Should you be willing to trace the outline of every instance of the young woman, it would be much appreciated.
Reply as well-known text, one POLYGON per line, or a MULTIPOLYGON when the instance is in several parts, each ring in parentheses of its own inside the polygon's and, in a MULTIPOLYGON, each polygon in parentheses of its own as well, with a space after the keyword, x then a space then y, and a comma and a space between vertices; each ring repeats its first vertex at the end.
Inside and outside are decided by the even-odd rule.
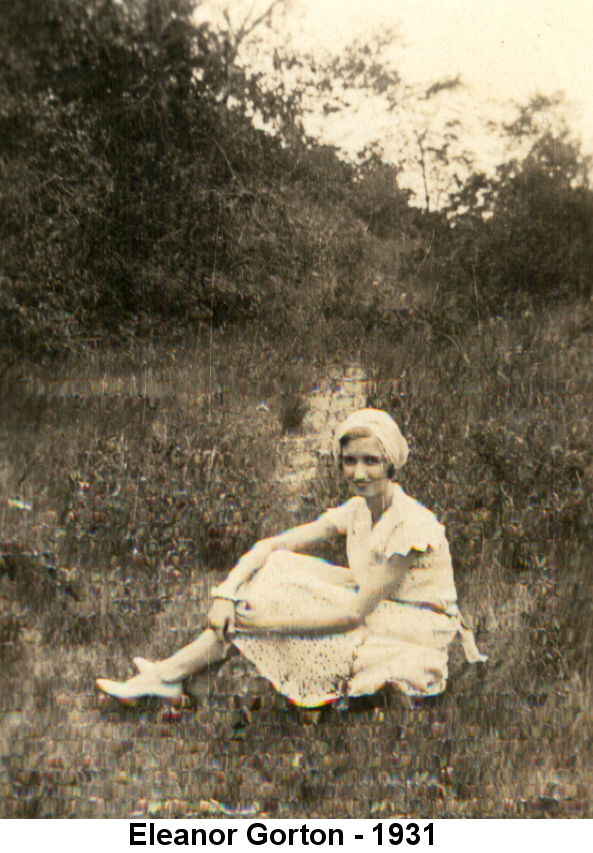
POLYGON ((210 592, 213 599, 206 629, 195 641, 162 662, 133 659, 139 674, 125 682, 97 679, 98 689, 125 702, 148 694, 174 701, 181 699, 183 681, 227 659, 234 646, 257 666, 278 690, 298 705, 313 707, 344 697, 373 693, 386 684, 393 684, 408 696, 431 696, 446 689, 448 646, 460 634, 468 661, 484 660, 459 612, 449 549, 443 527, 429 510, 405 494, 394 479, 397 470, 407 462, 408 445, 389 414, 369 408, 352 413, 335 431, 333 453, 353 495, 344 505, 326 511, 317 520, 256 543, 238 562, 225 581, 210 592), (348 569, 298 552, 314 544, 339 535, 347 536, 348 569))

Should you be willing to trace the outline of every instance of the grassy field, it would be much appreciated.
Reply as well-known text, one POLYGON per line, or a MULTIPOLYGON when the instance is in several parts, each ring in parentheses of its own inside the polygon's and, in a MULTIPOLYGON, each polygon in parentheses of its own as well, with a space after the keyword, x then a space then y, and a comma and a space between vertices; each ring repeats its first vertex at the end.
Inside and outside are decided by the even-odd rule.
MULTIPOLYGON (((314 713, 292 708, 239 656, 212 679, 210 694, 174 712, 151 700, 129 709, 97 698, 93 685, 95 676, 128 677, 132 655, 163 656, 195 636, 206 619, 208 587, 222 578, 239 554, 257 538, 292 523, 273 480, 282 430, 316 379, 345 355, 312 345, 308 356, 248 334, 208 338, 174 350, 146 345, 133 351, 83 354, 78 361, 56 365, 13 364, 2 376, 0 423, 0 796, 2 817, 84 817, 266 815, 273 817, 447 816, 452 817, 592 817, 593 700, 590 685, 592 486, 593 482, 591 308, 587 304, 544 316, 492 321, 455 338, 418 323, 403 337, 371 332, 349 357, 367 370, 369 403, 392 410, 411 446, 411 456, 401 481, 406 491, 425 502, 447 524, 462 608, 473 620, 488 664, 469 668, 457 647, 452 651, 450 687, 442 697, 410 710, 391 691, 314 713)), ((334 474, 322 467, 298 518, 308 519, 343 497, 334 474)))

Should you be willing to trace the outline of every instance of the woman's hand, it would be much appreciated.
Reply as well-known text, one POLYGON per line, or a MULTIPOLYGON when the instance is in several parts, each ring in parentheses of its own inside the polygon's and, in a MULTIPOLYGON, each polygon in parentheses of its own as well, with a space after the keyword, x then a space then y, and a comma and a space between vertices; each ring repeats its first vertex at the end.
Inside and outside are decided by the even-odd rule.
POLYGON ((213 603, 208 614, 207 621, 208 627, 215 631, 218 641, 223 642, 230 639, 235 632, 235 606, 234 602, 224 599, 214 599, 213 603))

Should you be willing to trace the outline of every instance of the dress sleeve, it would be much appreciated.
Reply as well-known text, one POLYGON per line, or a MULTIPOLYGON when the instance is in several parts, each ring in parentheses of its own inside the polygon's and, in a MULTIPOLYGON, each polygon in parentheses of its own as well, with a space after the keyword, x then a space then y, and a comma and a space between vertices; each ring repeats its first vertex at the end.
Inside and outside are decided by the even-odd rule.
POLYGON ((395 554, 405 556, 411 551, 426 552, 430 550, 435 550, 441 545, 445 538, 445 529, 430 511, 420 505, 417 510, 412 510, 390 534, 385 547, 385 555, 388 560, 395 554))
POLYGON ((320 516, 336 527, 338 533, 345 535, 348 533, 350 510, 351 510, 350 501, 349 501, 337 507, 328 509, 320 516))

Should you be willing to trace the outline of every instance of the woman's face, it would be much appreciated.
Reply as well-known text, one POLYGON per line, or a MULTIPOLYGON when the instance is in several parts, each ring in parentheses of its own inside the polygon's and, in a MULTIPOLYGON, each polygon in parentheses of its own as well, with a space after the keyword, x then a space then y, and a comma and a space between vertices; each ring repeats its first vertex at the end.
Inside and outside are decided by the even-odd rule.
POLYGON ((344 476, 353 495, 360 495, 367 500, 385 494, 387 485, 390 481, 388 475, 389 464, 384 458, 383 449, 379 441, 374 437, 351 438, 342 448, 342 464, 344 476))

